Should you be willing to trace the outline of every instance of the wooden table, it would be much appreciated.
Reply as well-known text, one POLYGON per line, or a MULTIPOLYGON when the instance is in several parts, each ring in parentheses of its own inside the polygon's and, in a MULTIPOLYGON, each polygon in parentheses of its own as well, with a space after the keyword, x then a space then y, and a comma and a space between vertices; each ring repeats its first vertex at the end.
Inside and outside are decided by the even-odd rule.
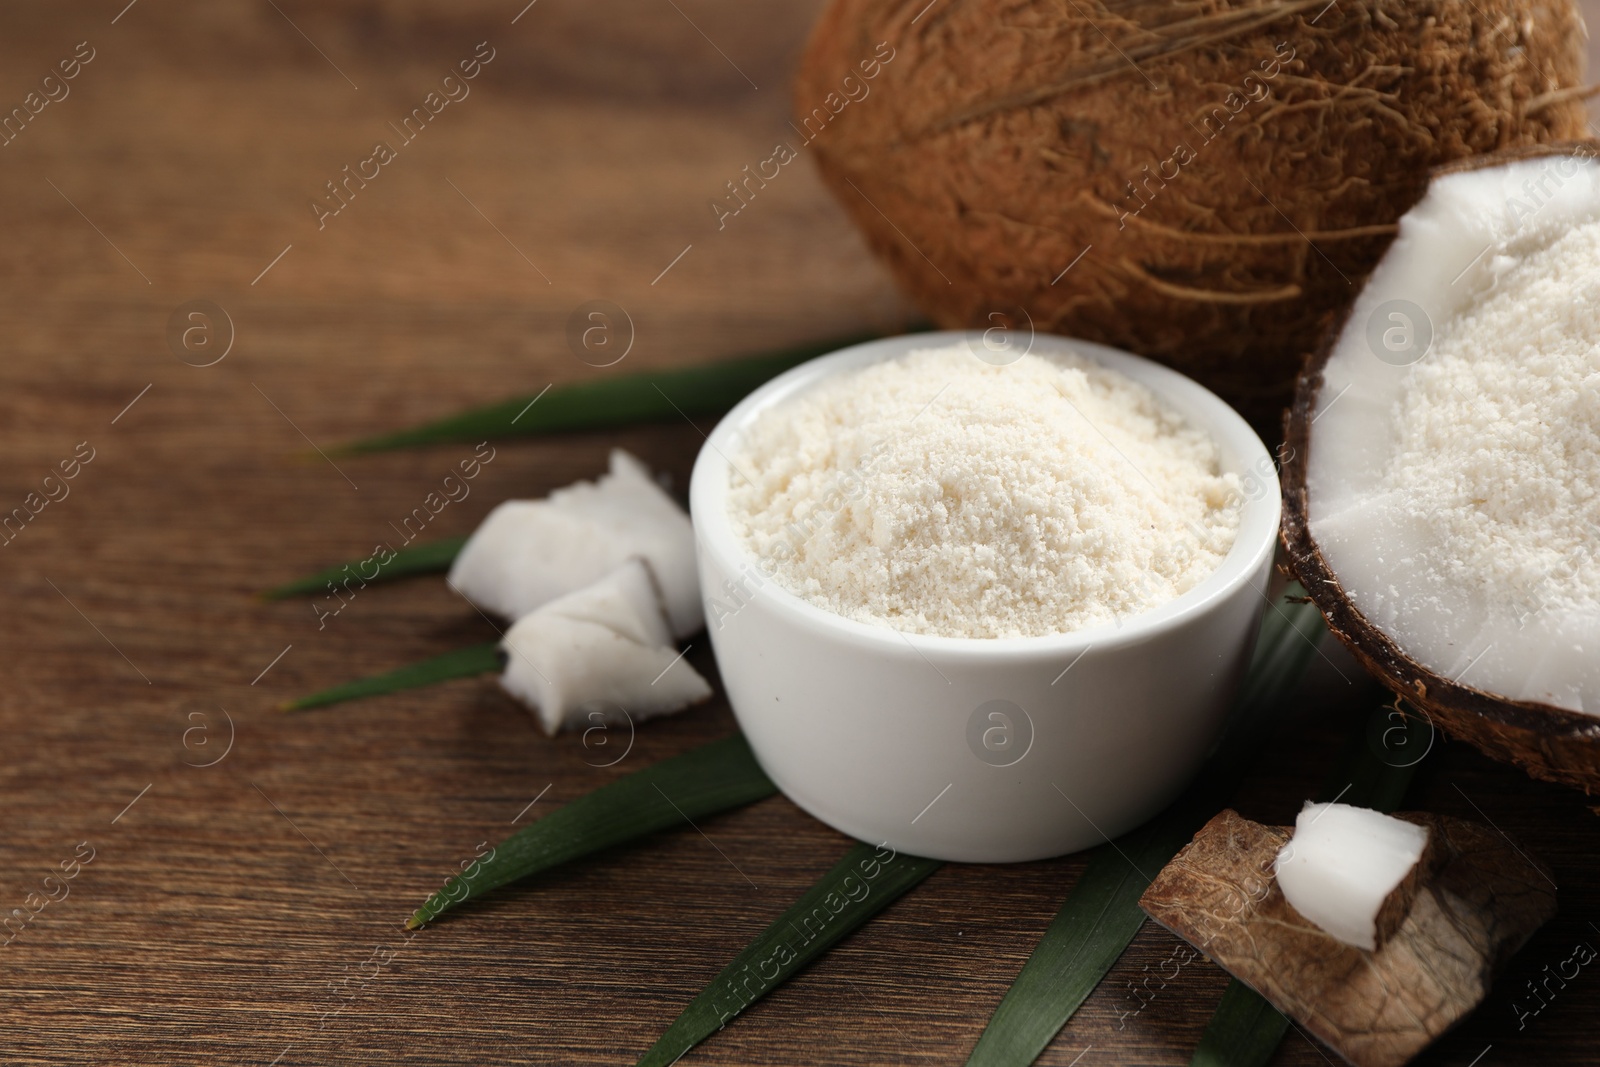
MULTIPOLYGON (((9 607, 0 692, 0 912, 19 907, 64 860, 94 857, 0 954, 0 1061, 10 1064, 630 1063, 721 965, 845 850, 846 840, 778 798, 516 888, 408 940, 399 921, 463 856, 601 783, 734 729, 722 701, 642 729, 628 758, 606 770, 573 734, 547 740, 489 677, 296 717, 273 711, 287 696, 493 636, 483 620, 433 580, 366 590, 322 627, 307 601, 258 604, 254 591, 328 562, 371 551, 471 449, 452 446, 330 462, 308 448, 607 372, 575 359, 564 338, 570 313, 600 298, 627 309, 637 338, 621 369, 640 370, 905 323, 913 317, 807 166, 790 167, 720 232, 707 202, 786 132, 786 79, 816 4, 743 5, 723 0, 431 4, 369 0, 163 4, 99 0, 68 11, 10 8, 0 18, 0 103, 9 108, 73 52, 93 57, 0 154, 0 442, 0 509, 19 507, 76 448, 94 457, 0 552, 0 585, 9 607), (460 60, 490 56, 457 99, 321 223, 310 203, 371 153, 460 60), (202 368, 176 358, 169 318, 197 298, 225 308, 235 338, 224 359, 202 368)), ((1082 866, 1073 858, 1005 868, 952 866, 684 1060, 699 1064, 960 1063, 1082 866)), ((1520 1029, 1512 1005, 1524 981, 1600 935, 1600 834, 1582 799, 1445 744, 1412 795, 1418 807, 1491 820, 1549 861, 1561 882, 1561 914, 1529 945, 1480 1011, 1427 1056, 1434 1062, 1590 1063, 1600 978, 1584 972, 1520 1029)), ((1129 990, 1174 944, 1151 924, 1040 1062, 1185 1064, 1227 980, 1202 960, 1150 1000, 1129 990)), ((1236 802, 1251 817, 1287 822, 1375 699, 1349 660, 1330 647, 1236 802)), ((429 535, 467 533, 494 502, 596 474, 613 444, 633 450, 684 484, 705 423, 502 445, 466 499, 437 515, 429 535)), ((1327 1053, 1291 1032, 1276 1062, 1321 1065, 1327 1053)))

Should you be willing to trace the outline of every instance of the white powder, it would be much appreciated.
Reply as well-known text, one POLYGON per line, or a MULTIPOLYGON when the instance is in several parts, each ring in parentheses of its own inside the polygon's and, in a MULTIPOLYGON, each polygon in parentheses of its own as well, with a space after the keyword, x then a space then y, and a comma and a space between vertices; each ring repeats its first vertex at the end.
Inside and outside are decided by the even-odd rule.
POLYGON ((1405 560, 1427 584, 1463 587, 1479 594, 1485 614, 1502 621, 1546 609, 1568 614, 1600 612, 1600 345, 1600 222, 1577 227, 1525 257, 1500 259, 1494 288, 1484 299, 1440 327, 1430 352, 1412 371, 1393 414, 1400 438, 1380 488, 1398 494, 1397 505, 1427 530, 1429 549, 1405 560))
POLYGON ((1008 366, 988 365, 962 346, 921 351, 828 379, 766 412, 748 430, 732 463, 729 507, 734 530, 779 585, 825 609, 858 620, 916 633, 988 638, 1048 635, 1116 622, 1174 599, 1212 573, 1231 548, 1239 524, 1238 477, 1219 474, 1214 443, 1133 380, 1079 357, 1026 355, 1008 366))

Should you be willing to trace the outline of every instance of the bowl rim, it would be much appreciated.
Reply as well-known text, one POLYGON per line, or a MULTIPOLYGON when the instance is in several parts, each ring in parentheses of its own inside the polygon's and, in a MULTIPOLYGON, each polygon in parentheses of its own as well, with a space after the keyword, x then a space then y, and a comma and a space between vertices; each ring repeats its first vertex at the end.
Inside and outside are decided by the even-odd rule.
MULTIPOLYGON (((1043 355, 1071 352, 1142 383, 1216 443, 1222 470, 1259 479, 1262 492, 1244 497, 1235 543, 1215 571, 1187 592, 1141 614, 1112 623, 1057 634, 998 638, 962 637, 916 633, 848 618, 819 606, 787 590, 760 568, 760 560, 735 537, 727 508, 731 456, 737 453, 739 435, 764 411, 834 375, 926 348, 984 344, 985 332, 951 330, 899 335, 852 345, 806 361, 761 385, 730 410, 707 436, 693 465, 689 493, 691 518, 700 550, 714 556, 727 575, 758 574, 761 580, 754 595, 808 631, 871 646, 950 660, 974 658, 1054 658, 1136 644, 1187 625, 1226 601, 1255 576, 1276 547, 1282 504, 1277 470, 1268 449, 1245 419, 1222 399, 1189 377, 1151 360, 1104 345, 1052 334, 1034 333, 1027 350, 1043 355)), ((706 588, 707 575, 701 567, 702 598, 721 595, 706 588)))

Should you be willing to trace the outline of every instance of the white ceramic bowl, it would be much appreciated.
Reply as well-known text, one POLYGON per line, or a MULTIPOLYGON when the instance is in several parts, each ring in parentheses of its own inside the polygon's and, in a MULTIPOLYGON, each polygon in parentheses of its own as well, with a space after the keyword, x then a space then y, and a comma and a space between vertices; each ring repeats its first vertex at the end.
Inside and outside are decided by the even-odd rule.
POLYGON ((923 348, 965 340, 981 347, 981 335, 949 332, 903 336, 862 344, 809 361, 755 390, 720 422, 697 457, 689 493, 709 632, 732 708, 763 768, 790 799, 817 818, 851 836, 913 854, 961 862, 1021 862, 1069 853, 1117 836, 1153 816, 1185 787, 1216 740, 1252 648, 1265 597, 1279 519, 1280 495, 1271 456, 1247 423, 1217 396, 1167 367, 1103 346, 1038 334, 1031 351, 1041 355, 1070 350, 1139 381, 1215 439, 1223 470, 1238 473, 1247 485, 1237 540, 1218 570, 1188 593, 1123 623, 1042 638, 980 639, 917 635, 857 622, 824 610, 780 588, 733 533, 728 517, 729 459, 740 451, 740 434, 767 409, 830 375, 923 348))

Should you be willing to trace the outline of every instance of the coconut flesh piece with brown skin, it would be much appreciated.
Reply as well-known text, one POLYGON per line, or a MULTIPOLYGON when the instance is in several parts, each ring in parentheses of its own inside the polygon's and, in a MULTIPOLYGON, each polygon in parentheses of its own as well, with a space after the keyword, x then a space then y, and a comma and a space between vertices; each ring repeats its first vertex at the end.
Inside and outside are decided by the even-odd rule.
POLYGON ((586 587, 636 556, 646 560, 660 588, 674 637, 687 637, 705 625, 699 592, 692 525, 686 512, 653 480, 645 464, 620 448, 612 450, 608 472, 595 482, 581 481, 554 491, 542 500, 504 502, 491 511, 459 552, 447 578, 450 585, 477 606, 516 621, 555 598, 586 587))
MULTIPOLYGON (((832 0, 817 24, 800 64, 793 96, 796 152, 815 156, 823 178, 912 299, 940 326, 1045 330, 1109 344, 1166 362, 1214 389, 1260 427, 1277 421, 1302 356, 1325 316, 1344 308, 1388 242, 1396 219, 1424 192, 1430 167, 1505 147, 1584 137, 1582 19, 1568 0, 1220 0, 1205 3, 981 0, 932 6, 891 0, 832 0)), ((740 197, 765 195, 753 177, 740 185, 740 197)))
POLYGON ((633 559, 592 584, 542 605, 513 624, 500 643, 507 659, 501 685, 509 692, 535 709, 546 733, 553 736, 567 726, 607 726, 638 721, 681 710, 711 697, 711 688, 670 643, 671 635, 653 575, 644 560, 633 559))
POLYGON ((1447 730, 1540 776, 1586 788, 1600 786, 1600 165, 1590 144, 1493 157, 1439 175, 1418 205, 1402 219, 1399 236, 1303 378, 1290 418, 1284 538, 1294 568, 1334 630, 1380 678, 1447 730))
POLYGON ((1293 837, 1277 854, 1273 868, 1279 887, 1290 906, 1331 936, 1350 946, 1373 950, 1396 931, 1409 908, 1431 835, 1426 827, 1370 809, 1343 804, 1307 802, 1297 819, 1293 837))
POLYGON ((1424 813, 1398 813, 1397 818, 1427 829, 1431 852, 1407 910, 1390 936, 1373 952, 1341 943, 1292 908, 1272 872, 1276 857, 1291 838, 1290 829, 1258 824, 1228 809, 1211 820, 1157 875, 1139 901, 1151 918, 1194 946, 1357 1067, 1401 1067, 1483 1002, 1495 974, 1556 911, 1556 889, 1547 869, 1499 831, 1472 822, 1424 813))

